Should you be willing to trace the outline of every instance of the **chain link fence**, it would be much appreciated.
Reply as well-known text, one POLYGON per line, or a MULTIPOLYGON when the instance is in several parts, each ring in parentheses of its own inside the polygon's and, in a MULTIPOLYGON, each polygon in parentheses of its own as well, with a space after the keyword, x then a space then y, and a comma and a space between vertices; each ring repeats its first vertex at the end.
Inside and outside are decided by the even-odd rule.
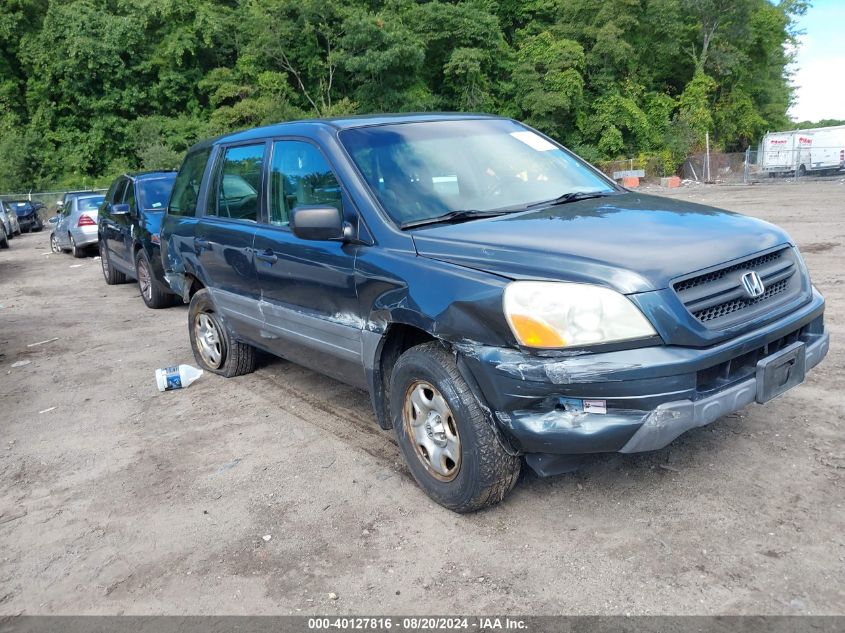
POLYGON ((810 182, 820 177, 845 175, 845 148, 833 147, 816 147, 811 151, 804 148, 768 150, 763 151, 750 149, 740 153, 727 153, 713 152, 709 154, 699 154, 688 157, 681 168, 681 174, 684 179, 701 182, 735 184, 745 184, 785 178, 810 182))

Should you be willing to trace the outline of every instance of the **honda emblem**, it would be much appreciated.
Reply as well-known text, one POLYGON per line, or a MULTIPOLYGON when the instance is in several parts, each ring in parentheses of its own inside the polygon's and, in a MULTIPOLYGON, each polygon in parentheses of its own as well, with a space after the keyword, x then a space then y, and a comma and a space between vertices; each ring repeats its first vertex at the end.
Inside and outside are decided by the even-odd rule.
POLYGON ((764 294, 765 290, 765 287, 762 280, 756 271, 751 271, 742 275, 741 279, 744 290, 750 298, 757 298, 764 294))

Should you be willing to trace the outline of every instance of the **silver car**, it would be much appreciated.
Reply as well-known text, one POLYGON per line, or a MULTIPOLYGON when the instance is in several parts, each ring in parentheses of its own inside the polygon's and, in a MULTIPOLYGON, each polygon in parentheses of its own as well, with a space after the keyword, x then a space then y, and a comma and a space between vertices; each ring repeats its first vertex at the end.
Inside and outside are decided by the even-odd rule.
POLYGON ((16 212, 3 202, 0 200, 0 221, 3 225, 8 238, 21 234, 21 230, 19 224, 16 212))
POLYGON ((59 213, 51 238, 51 246, 54 251, 71 251, 75 257, 84 257, 88 248, 98 243, 98 209, 105 199, 101 193, 91 195, 75 197, 64 206, 59 213))

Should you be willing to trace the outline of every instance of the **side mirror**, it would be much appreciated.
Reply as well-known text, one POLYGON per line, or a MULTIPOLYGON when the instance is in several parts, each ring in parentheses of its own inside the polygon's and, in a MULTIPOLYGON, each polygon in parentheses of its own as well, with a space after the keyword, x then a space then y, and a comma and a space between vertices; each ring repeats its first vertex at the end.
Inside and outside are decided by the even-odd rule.
POLYGON ((344 223, 340 210, 332 206, 301 206, 293 209, 290 222, 293 233, 299 238, 307 240, 347 240, 352 238, 352 227, 344 223))
POLYGON ((130 205, 125 203, 119 204, 111 204, 109 210, 111 214, 116 216, 129 215, 130 211, 130 205))
POLYGON ((63 200, 58 200, 56 203, 57 210, 61 210, 62 209, 64 205, 63 200))
POLYGON ((56 224, 59 220, 59 216, 53 216, 48 219, 48 223, 52 224, 56 224))

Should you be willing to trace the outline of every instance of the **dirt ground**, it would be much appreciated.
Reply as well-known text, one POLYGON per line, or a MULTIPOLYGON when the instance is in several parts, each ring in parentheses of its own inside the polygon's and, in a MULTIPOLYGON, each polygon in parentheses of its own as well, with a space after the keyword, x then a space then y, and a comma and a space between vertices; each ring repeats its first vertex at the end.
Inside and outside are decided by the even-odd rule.
POLYGON ((800 387, 765 407, 756 406, 684 435, 662 451, 634 456, 601 455, 578 472, 544 481, 528 474, 504 503, 485 512, 460 517, 434 504, 413 484, 391 434, 378 429, 366 394, 281 360, 266 359, 255 374, 230 380, 207 374, 187 390, 159 394, 152 374, 157 367, 194 362, 188 340, 185 306, 155 312, 144 308, 135 285, 105 286, 97 259, 49 253, 48 231, 16 238, 0 262, 0 614, 306 614, 310 613, 409 614, 500 613, 535 614, 845 614, 845 446, 843 439, 845 357, 840 343, 845 337, 845 181, 834 179, 813 183, 684 188, 669 195, 747 213, 785 226, 801 246, 815 283, 828 298, 827 322, 833 341, 829 357, 800 387))

